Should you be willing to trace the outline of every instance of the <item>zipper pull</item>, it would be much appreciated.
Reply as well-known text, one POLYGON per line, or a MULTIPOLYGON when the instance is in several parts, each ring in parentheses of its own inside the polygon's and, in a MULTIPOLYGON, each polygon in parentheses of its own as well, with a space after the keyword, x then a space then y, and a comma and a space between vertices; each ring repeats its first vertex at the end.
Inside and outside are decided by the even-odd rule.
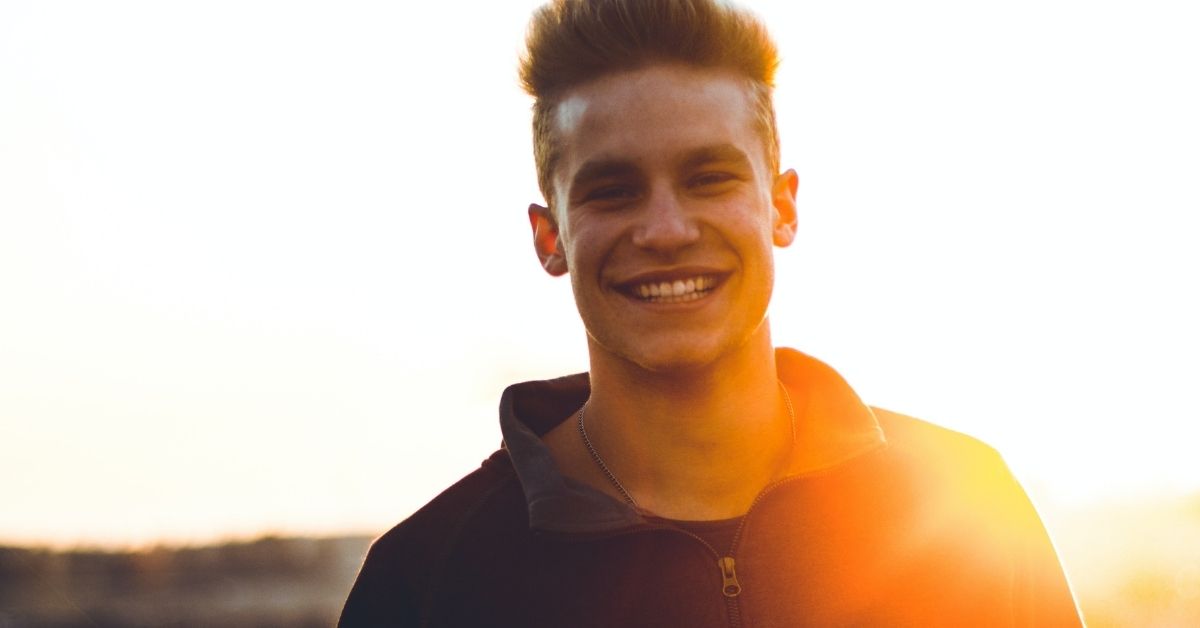
POLYGON ((737 597, 740 593, 742 588, 737 579, 734 558, 729 556, 718 559, 718 565, 721 571, 723 581, 722 590, 724 596, 732 598, 737 597))

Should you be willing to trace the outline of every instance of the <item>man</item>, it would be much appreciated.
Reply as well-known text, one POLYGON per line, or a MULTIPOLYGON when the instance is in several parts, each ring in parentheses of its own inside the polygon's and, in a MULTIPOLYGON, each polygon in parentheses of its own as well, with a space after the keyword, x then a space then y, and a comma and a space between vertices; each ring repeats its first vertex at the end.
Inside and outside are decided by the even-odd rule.
POLYGON ((1075 604, 1050 542, 1031 504, 994 451, 973 439, 903 416, 865 406, 836 372, 811 357, 772 345, 766 311, 773 287, 773 247, 790 245, 795 235, 797 174, 780 170, 770 87, 776 60, 774 47, 755 18, 712 0, 557 0, 534 16, 521 72, 534 106, 535 159, 546 204, 529 207, 535 251, 549 275, 568 275, 587 333, 590 373, 511 386, 499 407, 504 447, 472 473, 375 542, 343 610, 341 626, 780 626, 1081 625, 1075 604))

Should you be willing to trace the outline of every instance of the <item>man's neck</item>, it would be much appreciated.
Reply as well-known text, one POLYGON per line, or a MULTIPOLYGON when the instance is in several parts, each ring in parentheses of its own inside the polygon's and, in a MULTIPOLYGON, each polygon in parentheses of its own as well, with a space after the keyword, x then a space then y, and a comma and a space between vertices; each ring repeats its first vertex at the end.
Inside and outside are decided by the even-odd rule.
MULTIPOLYGON (((742 349, 702 368, 652 373, 593 349, 591 378, 592 390, 585 417, 587 430, 593 447, 641 507, 662 517, 697 520, 726 518, 743 514, 761 489, 778 476, 792 447, 790 413, 777 381, 774 351, 765 325, 742 349)), ((581 479, 611 492, 607 478, 592 473, 581 479)), ((588 457, 586 465, 595 465, 582 442, 574 451, 588 457)))

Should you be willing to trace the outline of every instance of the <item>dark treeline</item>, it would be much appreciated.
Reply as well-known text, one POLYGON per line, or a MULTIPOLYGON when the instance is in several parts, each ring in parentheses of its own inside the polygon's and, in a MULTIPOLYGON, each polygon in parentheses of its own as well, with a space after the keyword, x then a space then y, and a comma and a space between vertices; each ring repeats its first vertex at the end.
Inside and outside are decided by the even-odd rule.
POLYGON ((28 627, 70 628, 232 626, 297 627, 333 625, 371 538, 367 537, 311 538, 263 538, 255 541, 189 548, 154 548, 132 552, 88 550, 55 551, 0 546, 0 628, 28 627))

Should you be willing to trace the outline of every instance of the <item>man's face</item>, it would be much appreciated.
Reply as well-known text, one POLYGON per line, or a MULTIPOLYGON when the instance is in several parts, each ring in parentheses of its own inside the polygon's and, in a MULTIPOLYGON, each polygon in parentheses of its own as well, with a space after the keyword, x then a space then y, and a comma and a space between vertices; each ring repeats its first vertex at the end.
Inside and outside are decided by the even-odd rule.
POLYGON ((773 284, 773 246, 791 244, 795 229, 795 172, 775 176, 768 166, 763 141, 755 131, 753 103, 743 80, 729 74, 674 65, 658 65, 635 71, 606 76, 569 91, 557 109, 554 123, 562 151, 553 175, 554 210, 530 207, 536 246, 548 273, 570 273, 576 303, 590 338, 590 350, 656 371, 704 366, 745 345, 756 334, 767 334, 763 323, 773 284))

